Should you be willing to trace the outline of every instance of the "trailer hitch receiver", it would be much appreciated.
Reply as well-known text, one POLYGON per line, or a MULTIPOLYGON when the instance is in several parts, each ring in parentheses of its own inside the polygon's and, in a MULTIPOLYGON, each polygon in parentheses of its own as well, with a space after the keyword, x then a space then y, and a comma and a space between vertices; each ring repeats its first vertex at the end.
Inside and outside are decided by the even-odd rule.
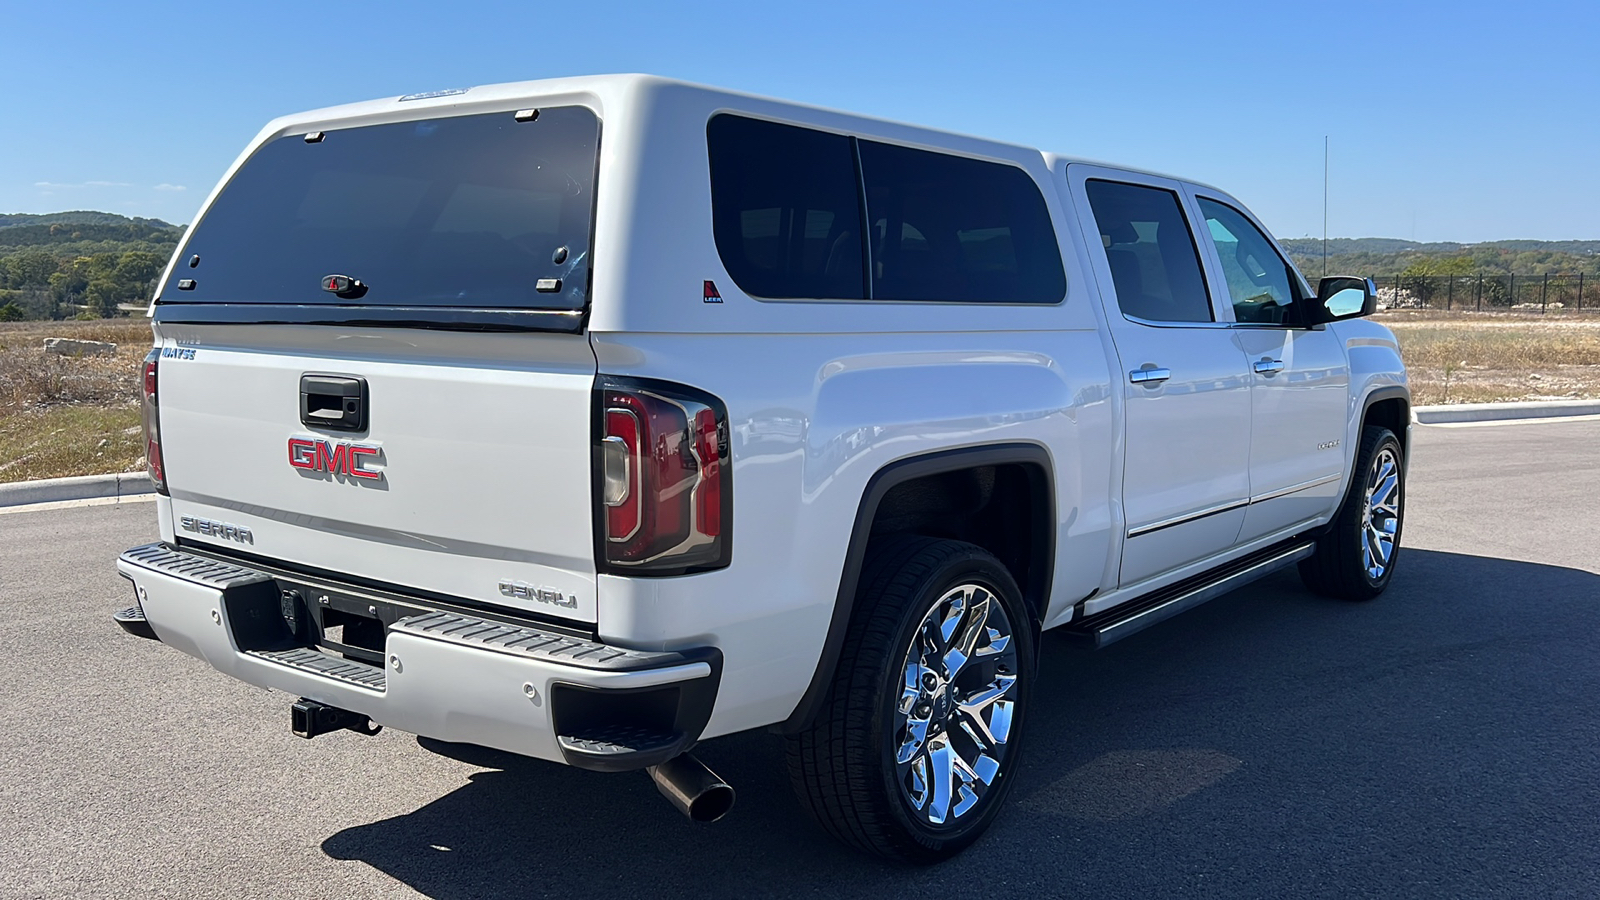
POLYGON ((327 733, 340 730, 349 730, 369 736, 376 735, 382 730, 382 725, 373 725, 368 716, 331 706, 310 699, 302 698, 291 705, 291 732, 299 737, 309 739, 327 733))

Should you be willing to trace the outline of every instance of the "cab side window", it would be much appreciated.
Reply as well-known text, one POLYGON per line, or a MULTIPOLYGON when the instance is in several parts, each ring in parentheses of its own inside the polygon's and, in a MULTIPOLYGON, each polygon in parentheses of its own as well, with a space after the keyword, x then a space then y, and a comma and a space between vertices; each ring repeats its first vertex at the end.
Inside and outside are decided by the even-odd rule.
POLYGON ((1214 318, 1196 246, 1177 194, 1165 189, 1101 180, 1089 180, 1086 189, 1112 277, 1119 307, 1125 316, 1156 322, 1212 322, 1214 318))
POLYGON ((1216 201, 1200 197, 1199 204, 1207 224, 1207 230, 1220 258, 1236 320, 1241 323, 1283 324, 1295 322, 1296 312, 1293 306, 1296 297, 1288 265, 1277 252, 1269 239, 1240 212, 1216 201))

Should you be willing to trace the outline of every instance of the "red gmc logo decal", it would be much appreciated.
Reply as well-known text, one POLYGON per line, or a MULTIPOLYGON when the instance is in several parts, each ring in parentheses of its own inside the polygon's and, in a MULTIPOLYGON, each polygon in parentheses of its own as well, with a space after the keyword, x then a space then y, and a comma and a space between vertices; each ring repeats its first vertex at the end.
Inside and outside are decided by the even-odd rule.
POLYGON ((363 457, 380 455, 380 450, 377 446, 354 444, 347 442, 292 438, 288 442, 289 463, 292 467, 313 472, 325 472, 334 475, 373 480, 382 478, 381 472, 363 468, 363 457))

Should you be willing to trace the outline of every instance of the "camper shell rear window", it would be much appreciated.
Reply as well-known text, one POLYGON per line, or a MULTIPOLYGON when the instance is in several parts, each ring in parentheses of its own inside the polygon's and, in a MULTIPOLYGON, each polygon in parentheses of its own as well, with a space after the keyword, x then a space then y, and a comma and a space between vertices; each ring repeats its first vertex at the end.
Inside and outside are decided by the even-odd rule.
POLYGON ((157 303, 318 305, 498 309, 581 310, 587 305, 599 122, 592 110, 576 106, 539 109, 536 116, 506 112, 409 121, 283 136, 266 143, 245 162, 200 219, 157 303))

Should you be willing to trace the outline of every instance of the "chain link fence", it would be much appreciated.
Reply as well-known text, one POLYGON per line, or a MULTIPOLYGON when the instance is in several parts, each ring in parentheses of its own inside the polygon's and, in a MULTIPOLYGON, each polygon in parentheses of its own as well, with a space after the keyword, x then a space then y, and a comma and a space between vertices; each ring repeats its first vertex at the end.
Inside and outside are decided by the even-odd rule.
POLYGON ((1432 310, 1478 312, 1561 313, 1600 313, 1600 277, 1581 273, 1574 275, 1526 275, 1374 276, 1380 307, 1388 309, 1432 310))

